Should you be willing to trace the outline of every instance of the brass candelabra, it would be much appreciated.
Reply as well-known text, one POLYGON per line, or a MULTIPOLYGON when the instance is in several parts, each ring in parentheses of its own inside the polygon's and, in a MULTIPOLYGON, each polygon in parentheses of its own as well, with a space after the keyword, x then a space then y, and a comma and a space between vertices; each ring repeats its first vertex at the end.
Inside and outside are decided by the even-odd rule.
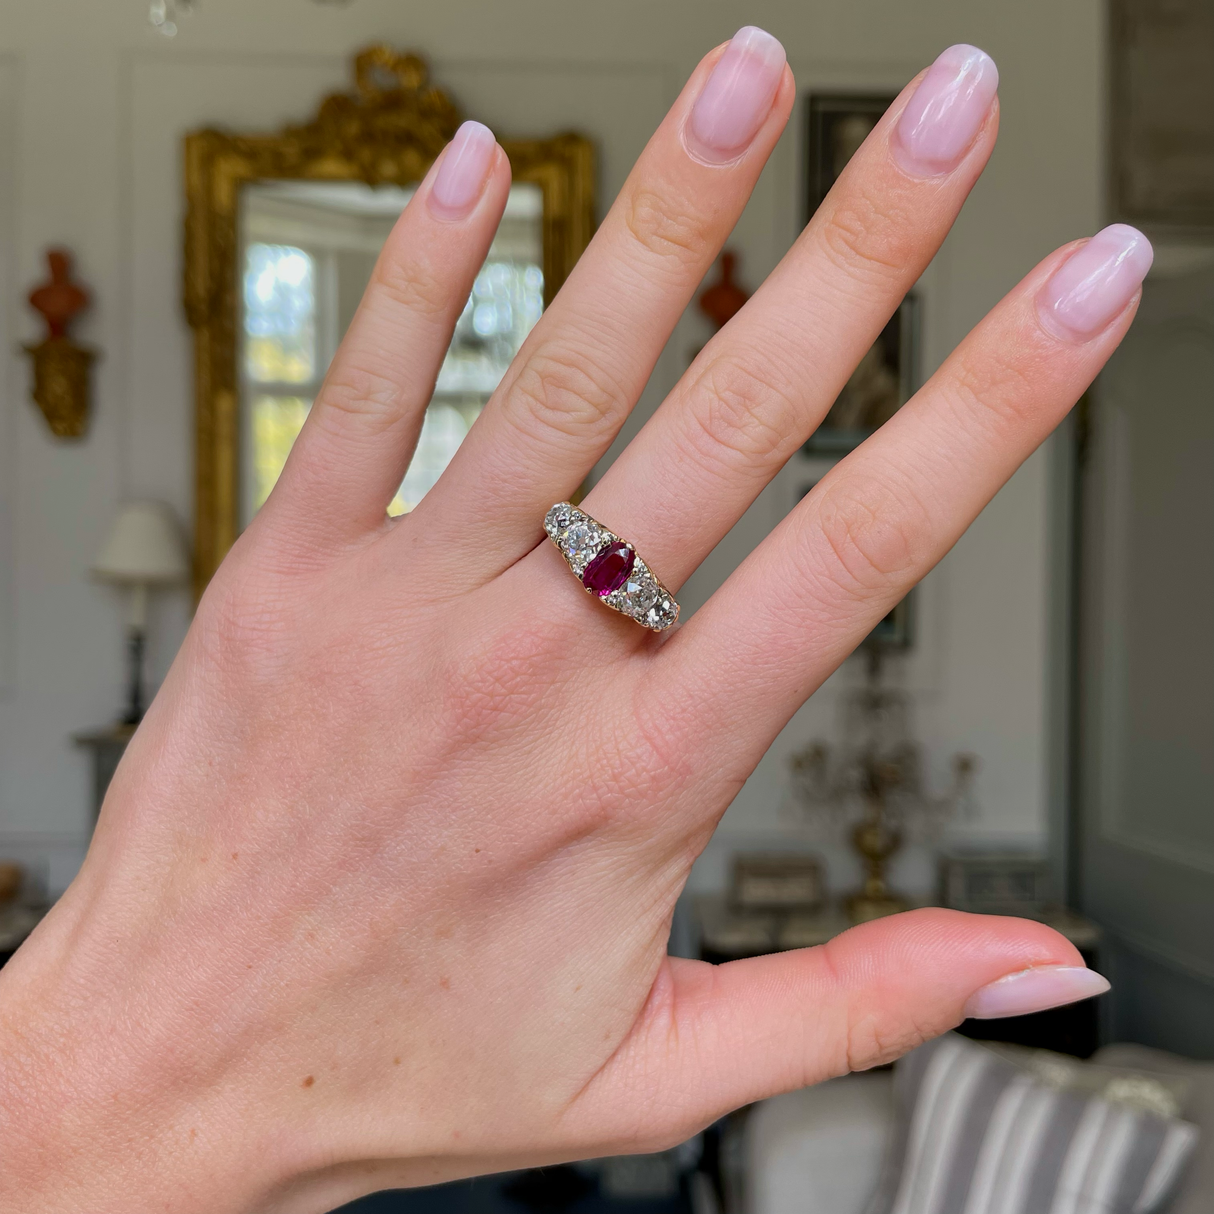
POLYGON ((954 756, 952 786, 940 797, 931 797, 925 787, 921 747, 913 741, 910 729, 910 702, 905 693, 884 686, 882 675, 882 652, 874 648, 868 652, 868 673, 864 685, 844 695, 841 707, 841 746, 835 748, 815 740, 791 757, 792 783, 797 813, 802 824, 821 836, 845 832, 861 858, 865 874, 861 887, 843 900, 846 911, 855 923, 907 909, 909 902, 890 888, 887 875, 889 862, 907 839, 925 840, 937 836, 949 819, 969 805, 977 760, 970 754, 954 756))

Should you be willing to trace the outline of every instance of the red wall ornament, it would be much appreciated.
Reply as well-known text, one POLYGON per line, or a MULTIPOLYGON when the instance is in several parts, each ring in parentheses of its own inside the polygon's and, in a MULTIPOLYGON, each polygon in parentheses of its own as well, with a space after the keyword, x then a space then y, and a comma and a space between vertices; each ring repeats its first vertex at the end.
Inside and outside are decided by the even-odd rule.
POLYGON ((726 249, 720 256, 720 276, 718 281, 708 287, 700 294, 698 302, 701 312, 720 330, 743 306, 749 298, 748 293, 734 281, 734 274, 737 263, 736 253, 726 249))
POLYGON ((71 255, 66 249, 54 248, 47 251, 50 281, 33 289, 28 297, 30 305, 41 314, 46 324, 47 334, 40 343, 22 347, 33 361, 34 375, 32 398, 41 410, 53 434, 62 438, 77 438, 85 434, 90 404, 90 367, 96 356, 95 352, 74 342, 68 334, 68 327, 77 315, 90 305, 89 291, 72 281, 71 255))

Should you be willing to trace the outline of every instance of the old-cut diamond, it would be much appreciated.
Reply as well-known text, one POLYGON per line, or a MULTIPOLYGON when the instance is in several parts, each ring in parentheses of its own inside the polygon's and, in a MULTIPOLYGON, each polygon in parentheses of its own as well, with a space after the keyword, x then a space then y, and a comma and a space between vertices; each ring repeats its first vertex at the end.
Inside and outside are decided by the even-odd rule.
POLYGON ((672 625, 677 619, 679 609, 676 603, 666 594, 662 594, 655 603, 646 613, 644 619, 646 626, 656 630, 662 630, 672 625))
POLYGON ((582 575, 583 585, 601 598, 605 598, 623 586, 627 581, 635 560, 635 551, 628 545, 617 540, 607 546, 589 561, 582 575))
POLYGON ((643 573, 639 575, 635 565, 632 574, 623 586, 623 595, 627 611, 638 620, 644 620, 647 612, 658 601, 659 589, 650 577, 643 573))
POLYGON ((602 544, 603 532, 590 521, 576 522, 563 533, 560 539, 560 545, 576 572, 580 573, 602 544))
POLYGON ((569 503, 565 502, 554 505, 548 512, 544 521, 544 528, 549 537, 555 539, 572 524, 575 518, 582 513, 569 503))

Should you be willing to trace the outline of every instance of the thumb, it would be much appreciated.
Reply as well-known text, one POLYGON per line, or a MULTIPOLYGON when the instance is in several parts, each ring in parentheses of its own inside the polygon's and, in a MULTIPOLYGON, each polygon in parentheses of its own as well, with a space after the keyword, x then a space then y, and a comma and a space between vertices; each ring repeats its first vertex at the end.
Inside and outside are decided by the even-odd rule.
POLYGON ((891 1061, 970 1016, 1012 1016, 1074 1001, 1107 991, 1109 983, 1085 967, 1077 950, 1061 935, 1040 923, 1018 919, 925 908, 856 926, 822 946, 717 965, 669 958, 635 1027, 595 1082, 613 1090, 607 1107, 632 1110, 632 1136, 679 1142, 726 1112, 749 1102, 891 1061), (649 1109, 658 1123, 639 1127, 634 1119, 637 1109, 649 1109))

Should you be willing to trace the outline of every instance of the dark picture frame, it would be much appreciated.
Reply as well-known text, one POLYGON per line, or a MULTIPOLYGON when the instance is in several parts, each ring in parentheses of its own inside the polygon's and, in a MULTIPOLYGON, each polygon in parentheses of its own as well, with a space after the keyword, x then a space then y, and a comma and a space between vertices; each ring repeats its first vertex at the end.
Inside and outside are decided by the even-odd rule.
POLYGON ((864 648, 886 650, 902 650, 909 649, 913 643, 914 637, 913 629, 915 606, 915 587, 907 593, 873 629, 863 642, 864 648))
POLYGON ((843 454, 855 448, 902 407, 919 386, 920 300, 912 293, 905 298, 855 370, 816 431, 808 439, 803 449, 806 455, 843 454))
POLYGON ((1110 68, 1109 181, 1113 217, 1151 230, 1208 238, 1214 231, 1214 128, 1214 7, 1206 0, 1111 0, 1109 11, 1110 68))
MULTIPOLYGON (((875 626, 861 643, 860 648, 868 650, 878 650, 883 652, 908 650, 914 644, 915 638, 917 587, 912 587, 907 593, 875 626)), ((807 481, 801 485, 797 497, 798 502, 811 492, 817 481, 807 481)), ((821 457, 824 452, 814 452, 821 457)))
MULTIPOLYGON (((906 297, 855 371, 820 426, 804 446, 805 455, 842 454, 854 448, 898 410, 918 387, 920 334, 920 302, 913 293, 906 297)), ((814 92, 806 97, 805 214, 807 223, 823 201, 848 162, 896 97, 895 93, 814 92)))
POLYGON ((807 186, 805 200, 805 219, 807 223, 823 201, 848 161, 897 96, 893 93, 867 94, 844 92, 810 93, 806 99, 806 152, 807 186))

